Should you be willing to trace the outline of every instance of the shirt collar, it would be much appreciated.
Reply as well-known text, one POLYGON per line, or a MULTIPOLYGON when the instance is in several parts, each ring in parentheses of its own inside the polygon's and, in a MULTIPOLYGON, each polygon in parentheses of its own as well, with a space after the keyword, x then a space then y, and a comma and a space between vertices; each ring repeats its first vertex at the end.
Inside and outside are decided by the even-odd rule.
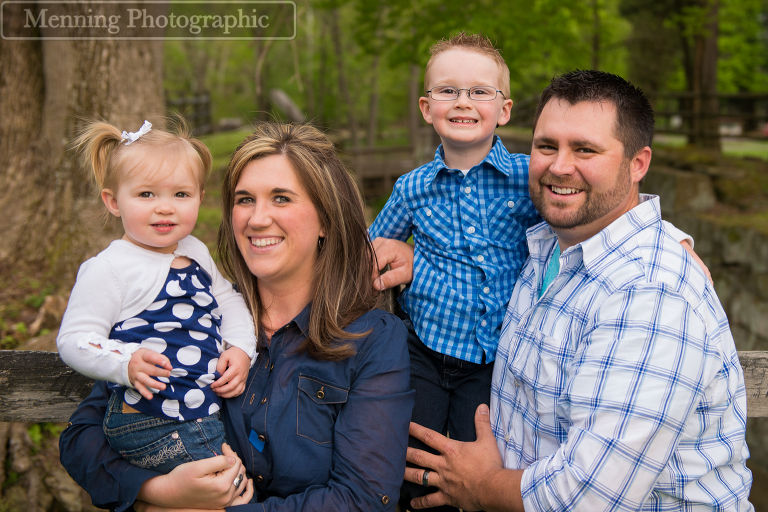
MULTIPOLYGON (((569 248, 564 252, 564 256, 572 252, 581 251, 584 265, 588 269, 605 255, 629 243, 635 244, 635 236, 650 225, 661 221, 661 215, 659 197, 654 195, 640 194, 640 203, 594 236, 569 248)), ((531 255, 548 254, 553 244, 557 242, 556 235, 549 225, 544 222, 528 229, 527 236, 529 251, 531 255)))
MULTIPOLYGON (((497 135, 494 135, 492 148, 483 160, 471 169, 487 164, 506 176, 509 176, 509 171, 512 167, 512 163, 510 155, 497 135)), ((444 160, 443 149, 442 143, 436 150, 434 159, 432 163, 432 168, 426 177, 427 182, 431 182, 441 170, 447 170, 452 169, 447 166, 444 160)))
MULTIPOLYGON (((309 338, 309 324, 311 308, 311 301, 298 315, 287 324, 277 330, 272 337, 273 341, 278 336, 282 337, 283 334, 293 327, 296 327, 304 338, 309 338)), ((266 340, 265 334, 261 332, 260 340, 266 340)))

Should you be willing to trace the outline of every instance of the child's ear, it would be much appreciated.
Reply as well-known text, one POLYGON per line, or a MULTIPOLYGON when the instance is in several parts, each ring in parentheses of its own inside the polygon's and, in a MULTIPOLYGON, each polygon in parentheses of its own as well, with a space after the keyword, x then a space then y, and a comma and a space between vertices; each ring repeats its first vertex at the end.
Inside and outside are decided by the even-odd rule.
POLYGON ((429 124, 433 124, 432 119, 428 98, 426 97, 419 97, 419 108, 425 121, 429 124))
POLYGON ((110 213, 117 217, 121 217, 119 207, 114 194, 110 189, 103 189, 101 192, 101 198, 110 213))

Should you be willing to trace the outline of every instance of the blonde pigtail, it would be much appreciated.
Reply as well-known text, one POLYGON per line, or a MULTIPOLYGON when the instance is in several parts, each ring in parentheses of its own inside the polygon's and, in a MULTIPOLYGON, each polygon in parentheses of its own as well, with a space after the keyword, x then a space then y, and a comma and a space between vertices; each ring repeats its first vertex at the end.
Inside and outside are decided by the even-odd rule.
POLYGON ((91 121, 81 130, 73 143, 75 150, 82 155, 86 165, 90 170, 99 190, 110 187, 113 177, 109 175, 109 159, 111 155, 121 142, 121 131, 114 126, 104 121, 91 121))

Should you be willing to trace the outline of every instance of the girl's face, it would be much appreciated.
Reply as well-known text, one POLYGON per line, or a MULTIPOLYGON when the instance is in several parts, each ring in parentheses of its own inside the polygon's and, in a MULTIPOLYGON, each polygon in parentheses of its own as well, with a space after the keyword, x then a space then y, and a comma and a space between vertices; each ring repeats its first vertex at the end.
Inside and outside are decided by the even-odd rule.
POLYGON ((102 199, 111 213, 121 219, 125 233, 122 238, 150 251, 169 254, 175 251, 180 240, 190 235, 195 225, 203 196, 192 169, 184 165, 154 170, 139 167, 121 180, 117 192, 107 189, 102 190, 102 199))
POLYGON ((318 240, 325 235, 316 209, 304 187, 300 184, 289 160, 283 155, 272 155, 249 162, 245 167, 235 188, 232 222, 239 249, 249 269, 259 280, 259 285, 289 289, 311 285, 318 249, 318 240))

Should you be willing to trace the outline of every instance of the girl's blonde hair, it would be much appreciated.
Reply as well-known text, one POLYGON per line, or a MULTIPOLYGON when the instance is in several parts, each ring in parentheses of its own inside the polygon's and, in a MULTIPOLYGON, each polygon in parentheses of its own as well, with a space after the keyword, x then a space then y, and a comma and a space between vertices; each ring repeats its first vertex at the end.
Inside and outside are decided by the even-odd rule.
POLYGON ((343 341, 362 336, 345 332, 344 328, 366 312, 381 305, 381 294, 373 288, 374 252, 368 236, 362 197, 356 183, 336 154, 335 146, 319 130, 307 125, 297 124, 263 123, 239 145, 232 157, 222 184, 223 217, 218 236, 218 250, 221 263, 225 270, 236 282, 261 330, 264 310, 257 288, 258 280, 250 271, 238 247, 232 223, 235 190, 244 169, 249 162, 272 155, 283 155, 289 162, 299 181, 314 205, 326 236, 319 241, 319 249, 314 271, 314 289, 307 338, 301 348, 316 360, 342 360, 355 353, 354 344, 343 341))
POLYGON ((192 136, 182 119, 176 125, 175 134, 154 128, 127 146, 118 128, 104 120, 89 120, 73 142, 73 146, 83 157, 99 190, 109 189, 115 194, 122 180, 144 164, 144 168, 159 169, 164 162, 187 163, 195 178, 201 193, 211 169, 212 157, 206 145, 192 136))

